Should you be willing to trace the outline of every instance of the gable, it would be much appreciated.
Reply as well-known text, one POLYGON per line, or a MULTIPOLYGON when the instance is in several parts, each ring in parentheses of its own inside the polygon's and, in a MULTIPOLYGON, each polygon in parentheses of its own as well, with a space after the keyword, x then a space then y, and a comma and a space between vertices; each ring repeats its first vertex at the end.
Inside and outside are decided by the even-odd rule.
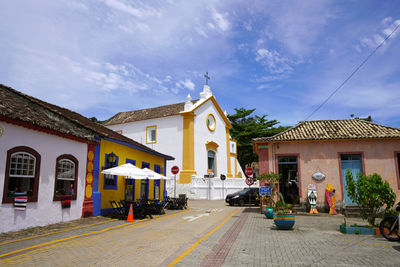
POLYGON ((198 105, 190 111, 186 112, 182 112, 179 114, 183 115, 189 113, 193 113, 205 104, 207 103, 211 103, 218 113, 224 122, 226 126, 227 127, 231 130, 232 126, 229 120, 220 107, 214 96, 212 96, 210 97, 198 105))
POLYGON ((330 120, 308 121, 302 122, 295 126, 285 131, 271 137, 262 137, 253 139, 254 142, 273 141, 292 141, 315 140, 333 140, 356 139, 372 139, 395 138, 400 138, 400 129, 395 128, 357 119, 348 119, 346 120, 330 120))

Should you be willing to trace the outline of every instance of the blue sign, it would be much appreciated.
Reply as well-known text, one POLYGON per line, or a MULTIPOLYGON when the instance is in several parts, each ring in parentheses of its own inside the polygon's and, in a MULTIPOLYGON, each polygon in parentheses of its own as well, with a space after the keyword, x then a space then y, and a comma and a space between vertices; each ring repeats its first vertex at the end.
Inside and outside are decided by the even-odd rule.
POLYGON ((270 196, 271 194, 271 188, 266 186, 261 186, 259 190, 259 194, 262 196, 267 195, 265 196, 270 196))

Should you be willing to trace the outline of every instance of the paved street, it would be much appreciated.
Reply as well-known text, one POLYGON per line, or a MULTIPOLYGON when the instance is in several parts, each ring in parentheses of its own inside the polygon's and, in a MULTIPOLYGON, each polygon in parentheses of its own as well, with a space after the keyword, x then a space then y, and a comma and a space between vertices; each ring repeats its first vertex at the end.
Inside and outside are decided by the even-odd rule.
MULTIPOLYGON (((85 228, 16 242, 0 244, 0 266, 52 266, 56 265, 75 266, 100 265, 129 266, 166 266, 172 263, 178 266, 259 266, 282 265, 354 265, 362 266, 367 265, 400 266, 400 243, 389 243, 381 237, 369 236, 343 235, 338 230, 338 225, 344 221, 342 216, 333 217, 322 214, 318 216, 297 215, 294 231, 279 231, 274 228, 273 221, 265 218, 256 207, 239 208, 226 206, 222 201, 190 201, 190 210, 174 211, 151 220, 147 220, 132 224, 127 224, 121 221, 114 221, 85 228)), ((347 223, 362 221, 353 218, 347 223)))

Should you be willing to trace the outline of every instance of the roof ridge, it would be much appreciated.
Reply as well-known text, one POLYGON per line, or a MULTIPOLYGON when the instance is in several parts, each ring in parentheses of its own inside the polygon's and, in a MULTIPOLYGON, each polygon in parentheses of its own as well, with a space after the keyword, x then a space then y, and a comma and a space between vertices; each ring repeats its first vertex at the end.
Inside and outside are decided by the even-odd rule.
POLYGON ((262 137, 254 138, 253 141, 266 141, 311 140, 329 140, 351 138, 349 139, 370 138, 374 139, 377 138, 400 138, 400 129, 394 127, 383 125, 357 118, 352 118, 350 119, 320 120, 308 121, 303 121, 292 127, 282 132, 270 137, 262 137), (377 128, 370 128, 371 125, 375 126, 377 128), (303 128, 298 129, 299 127, 303 128))
MULTIPOLYGON (((66 119, 79 126, 85 128, 93 133, 93 129, 90 128, 69 117, 68 117, 57 110, 52 108, 51 106, 57 106, 55 105, 47 102, 34 97, 17 90, 9 86, 3 85, 5 84, 0 84, 0 86, 2 86, 6 88, 12 92, 22 97, 23 97, 29 101, 38 105, 47 110, 56 114, 65 119, 66 119)), ((63 109, 64 109, 70 112, 72 112, 80 116, 82 116, 80 114, 65 108, 58 106, 56 107, 63 109)))
MULTIPOLYGON (((184 102, 181 102, 170 104, 163 105, 155 107, 149 108, 140 109, 136 110, 127 111, 119 112, 113 116, 113 117, 118 114, 124 113, 135 112, 143 111, 144 110, 155 109, 167 106, 177 105, 186 103, 186 101, 182 101, 184 102)), ((192 102, 196 102, 201 99, 197 99, 195 100, 191 100, 192 102)))
POLYGON ((66 116, 56 109, 58 108, 63 109, 69 112, 75 113, 75 114, 84 118, 89 119, 78 113, 63 107, 52 104, 29 95, 23 93, 13 88, 9 87, 7 87, 16 93, 24 97, 30 101, 30 102, 35 103, 48 110, 55 113, 64 118, 67 119, 72 122, 93 132, 94 130, 86 125, 84 125, 77 120, 66 116), (53 107, 57 107, 57 108, 53 108, 53 107))
POLYGON ((58 106, 36 98, 32 96, 30 96, 8 86, 1 84, 0 85, 19 95, 23 97, 29 101, 38 105, 45 109, 50 111, 68 120, 78 126, 86 129, 93 133, 97 133, 98 135, 103 136, 113 139, 116 139, 111 136, 111 133, 120 137, 120 139, 124 139, 126 143, 128 140, 138 146, 148 150, 167 157, 172 157, 162 153, 148 147, 130 138, 116 132, 100 124, 90 120, 90 119, 76 112, 63 107, 58 106), (64 110, 68 112, 72 113, 72 115, 77 116, 84 120, 86 120, 89 124, 85 124, 77 119, 62 113, 60 110, 64 110), (95 125, 105 130, 105 132, 101 132, 95 129, 95 125), (95 124, 91 126, 90 123, 95 124))
MULTIPOLYGON (((269 137, 266 138, 271 139, 273 138, 284 134, 285 133, 298 127, 302 124, 308 121, 299 121, 296 125, 289 128, 281 132, 269 137)), ((259 138, 255 138, 252 140, 256 140, 260 138, 265 138, 263 137, 257 137, 259 138)))
POLYGON ((400 131, 400 128, 392 127, 393 126, 388 126, 376 123, 377 122, 368 121, 356 118, 355 119, 362 122, 363 123, 372 124, 378 126, 387 128, 400 131))

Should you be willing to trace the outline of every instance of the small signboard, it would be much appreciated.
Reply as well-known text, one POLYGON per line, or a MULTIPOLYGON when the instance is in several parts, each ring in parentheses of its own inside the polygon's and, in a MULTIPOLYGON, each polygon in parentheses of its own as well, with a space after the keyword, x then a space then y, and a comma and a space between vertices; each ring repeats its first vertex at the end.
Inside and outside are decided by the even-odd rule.
POLYGON ((179 173, 179 167, 177 166, 173 166, 171 169, 172 174, 176 175, 177 174, 179 173))
POLYGON ((254 184, 254 180, 250 178, 246 178, 245 183, 249 186, 253 185, 254 184))
POLYGON ((259 190, 259 194, 262 196, 267 195, 265 196, 270 196, 271 194, 271 188, 266 186, 261 186, 259 190))
POLYGON ((245 172, 247 176, 251 176, 253 173, 253 169, 251 167, 247 167, 249 168, 246 168, 245 172))

